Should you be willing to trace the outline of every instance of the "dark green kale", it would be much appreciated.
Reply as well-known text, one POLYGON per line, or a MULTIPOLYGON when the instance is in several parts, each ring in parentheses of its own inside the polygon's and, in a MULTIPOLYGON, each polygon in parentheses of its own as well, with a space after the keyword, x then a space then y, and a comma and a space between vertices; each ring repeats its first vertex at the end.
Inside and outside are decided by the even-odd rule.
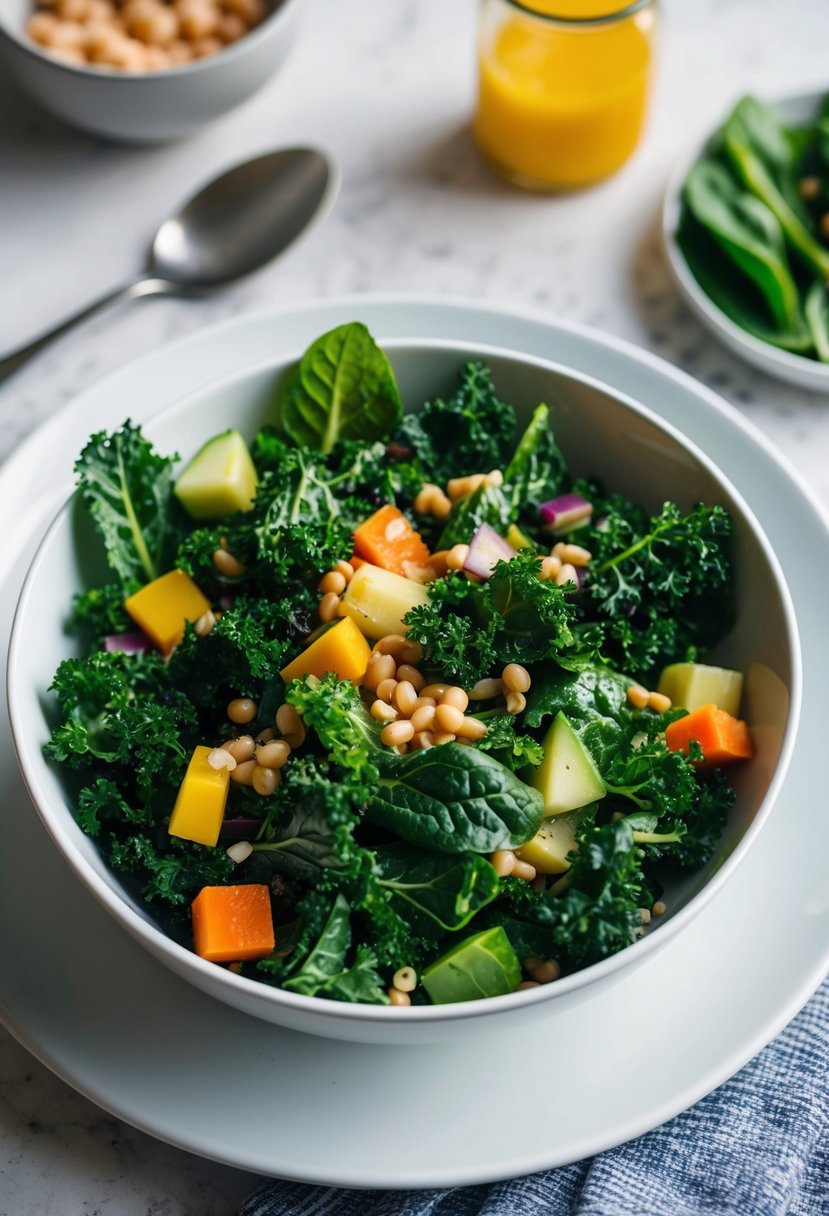
POLYGON ((111 435, 101 431, 91 437, 75 465, 79 489, 86 505, 104 541, 108 562, 120 577, 124 590, 130 591, 166 572, 172 565, 177 543, 186 525, 184 514, 172 494, 174 457, 163 457, 157 454, 138 428, 128 421, 111 435))
POLYGON ((490 369, 481 363, 469 363, 461 370, 459 387, 449 399, 437 398, 426 403, 418 413, 405 416, 395 436, 399 443, 413 450, 427 480, 444 485, 449 479, 504 467, 509 456, 516 427, 515 408, 497 398, 490 369))
POLYGON ((483 484, 471 493, 460 498, 454 503, 436 545, 437 550, 446 550, 457 544, 470 542, 479 525, 486 523, 502 535, 506 534, 510 524, 517 514, 503 491, 499 488, 483 484))
POLYGON ((605 632, 604 655, 612 665, 646 679, 667 662, 694 660, 721 639, 734 624, 733 578, 728 540, 733 524, 724 507, 698 505, 685 516, 674 503, 668 503, 652 518, 640 507, 615 495, 603 499, 593 487, 582 487, 594 504, 594 523, 572 534, 593 553, 586 584, 579 598, 587 616, 601 622, 605 632))
POLYGON ((569 484, 567 464, 552 432, 549 407, 542 404, 537 407, 504 472, 505 490, 515 516, 532 525, 538 524, 540 505, 563 491, 569 484))
POLYGON ((120 584, 111 583, 98 588, 91 589, 74 597, 71 616, 68 625, 69 631, 83 641, 90 650, 100 648, 107 636, 135 631, 135 624, 124 609, 124 590, 120 584))

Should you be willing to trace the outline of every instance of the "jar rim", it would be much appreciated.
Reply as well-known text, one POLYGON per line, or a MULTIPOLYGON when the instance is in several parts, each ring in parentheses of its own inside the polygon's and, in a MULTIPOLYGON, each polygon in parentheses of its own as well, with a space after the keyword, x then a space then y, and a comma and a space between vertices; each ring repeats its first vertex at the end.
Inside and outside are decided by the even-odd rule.
POLYGON ((658 0, 631 0, 612 13, 589 17, 568 16, 538 11, 533 5, 531 0, 503 0, 504 3, 526 15, 547 24, 577 28, 609 25, 628 18, 643 10, 656 6, 658 0))

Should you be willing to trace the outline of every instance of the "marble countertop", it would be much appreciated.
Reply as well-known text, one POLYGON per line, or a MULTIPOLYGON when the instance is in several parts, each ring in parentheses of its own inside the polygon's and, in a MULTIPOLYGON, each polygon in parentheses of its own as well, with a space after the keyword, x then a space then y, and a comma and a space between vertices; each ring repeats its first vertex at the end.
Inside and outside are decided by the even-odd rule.
MULTIPOLYGON (((590 192, 556 199, 523 194, 493 179, 471 145, 468 126, 474 95, 475 0, 309 0, 297 49, 279 77, 242 108, 190 141, 151 149, 108 146, 65 129, 33 108, 6 79, 0 80, 0 353, 139 270, 154 230, 170 209, 217 169, 262 149, 308 142, 330 149, 342 165, 343 187, 335 209, 324 223, 263 272, 207 301, 142 300, 114 307, 57 343, 0 389, 0 457, 9 454, 24 435, 87 385, 141 353, 219 320, 290 301, 377 290, 451 294, 534 308, 592 325, 645 346, 713 387, 767 434, 829 507, 829 410, 825 399, 773 381, 741 363, 713 340, 679 302, 659 244, 658 208, 671 162, 741 91, 771 96, 821 87, 829 29, 829 7, 801 0, 664 0, 663 56, 650 129, 637 155, 618 176, 590 192)), ((155 1141, 106 1115, 59 1081, 0 1028, 0 1216, 229 1215, 257 1182, 251 1175, 193 1157, 155 1141)))

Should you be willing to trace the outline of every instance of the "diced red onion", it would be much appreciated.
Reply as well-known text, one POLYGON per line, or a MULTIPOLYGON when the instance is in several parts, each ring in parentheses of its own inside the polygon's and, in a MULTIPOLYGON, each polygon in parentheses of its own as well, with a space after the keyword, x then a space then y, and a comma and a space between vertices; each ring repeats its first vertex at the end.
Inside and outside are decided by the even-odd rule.
POLYGON ((516 556, 516 550, 489 525, 483 522, 477 529, 470 542, 469 549, 463 568, 466 572, 484 579, 488 579, 499 561, 509 561, 516 556))
POLYGON ((107 652, 122 652, 128 654, 142 653, 151 651, 153 647, 149 638, 143 632, 132 632, 107 635, 104 640, 103 649, 107 652))
POLYGON ((262 825, 262 820, 251 816, 236 816, 224 820, 221 826, 220 836, 224 839, 241 841, 254 839, 262 825))
POLYGON ((540 505, 541 523, 546 530, 554 532, 563 532, 588 521, 592 514, 592 504, 576 493, 566 493, 540 505))

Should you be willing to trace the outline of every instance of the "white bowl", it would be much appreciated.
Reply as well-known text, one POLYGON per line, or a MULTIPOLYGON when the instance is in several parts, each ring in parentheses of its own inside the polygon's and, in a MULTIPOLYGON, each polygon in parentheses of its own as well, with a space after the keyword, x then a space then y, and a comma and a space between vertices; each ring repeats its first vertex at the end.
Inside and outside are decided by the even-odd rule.
MULTIPOLYGON (((165 935, 148 910, 134 901, 74 821, 70 794, 57 769, 46 762, 41 751, 55 714, 48 688, 58 663, 74 650, 63 629, 74 591, 81 590, 98 545, 86 516, 69 502, 60 511, 34 557, 16 612, 8 661, 8 696, 13 734, 24 778, 41 818, 70 867, 122 927, 182 978, 244 1012, 290 1028, 352 1041, 401 1044, 438 1041, 548 1016, 560 996, 588 999, 595 981, 611 982, 621 969, 641 961, 673 938, 712 897, 744 857, 768 815, 787 768, 796 730, 800 699, 800 652, 791 599, 776 559, 750 508, 704 453, 639 404, 588 377, 546 361, 466 342, 386 342, 406 403, 415 404, 450 388, 463 361, 481 358, 492 367, 500 396, 514 403, 524 421, 541 399, 551 404, 555 432, 575 472, 602 476, 609 486, 656 509, 669 497, 688 510, 695 502, 722 503, 734 515, 738 625, 711 656, 747 673, 744 711, 758 748, 755 760, 732 771, 737 798, 717 854, 705 868, 668 885, 665 896, 671 913, 634 945, 608 959, 540 989, 458 1005, 400 1008, 343 1004, 295 995, 239 976, 203 960, 165 935)), ((274 388, 288 364, 270 363, 203 388, 166 410, 143 429, 160 450, 188 457, 215 431, 232 424, 249 436, 272 416, 274 388)))
POLYGON ((271 78, 285 60, 294 40, 302 0, 274 0, 274 10, 257 28, 213 56, 171 69, 134 74, 112 69, 74 66, 48 54, 25 34, 25 23, 34 8, 30 0, 0 0, 0 60, 23 88, 47 110, 69 124, 105 138, 128 143, 154 143, 177 139, 192 134, 248 99, 271 78))
MULTIPOLYGON (((714 137, 713 133, 678 160, 671 173, 664 197, 662 212, 662 236, 669 264, 678 287, 686 302, 703 323, 732 351, 764 372, 802 388, 820 392, 829 392, 829 365, 779 348, 748 333, 723 313, 704 291, 690 269, 677 239, 683 185, 691 168, 710 146, 714 137)), ((811 92, 776 100, 772 104, 785 123, 794 125, 814 119, 825 93, 811 92)), ((727 112, 717 125, 716 131, 727 116, 727 112)))

